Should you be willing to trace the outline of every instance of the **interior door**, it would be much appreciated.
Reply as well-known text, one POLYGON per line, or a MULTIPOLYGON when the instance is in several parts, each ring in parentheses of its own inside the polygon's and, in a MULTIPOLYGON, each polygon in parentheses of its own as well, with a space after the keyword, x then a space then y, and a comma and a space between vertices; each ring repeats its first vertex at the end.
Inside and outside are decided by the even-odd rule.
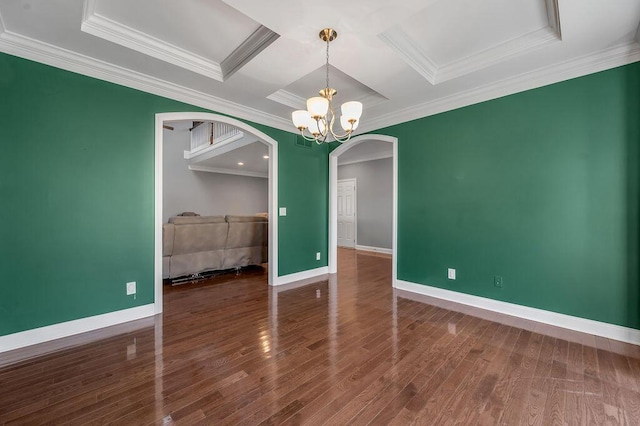
POLYGON ((337 246, 355 248, 356 242, 356 180, 353 179, 338 180, 337 191, 337 231, 338 235, 337 242, 337 246))

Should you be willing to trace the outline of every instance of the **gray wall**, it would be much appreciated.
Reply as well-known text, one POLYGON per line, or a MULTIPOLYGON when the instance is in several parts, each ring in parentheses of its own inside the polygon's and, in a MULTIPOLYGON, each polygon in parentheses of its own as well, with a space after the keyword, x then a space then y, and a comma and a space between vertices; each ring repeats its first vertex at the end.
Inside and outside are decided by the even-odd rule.
POLYGON ((204 215, 222 215, 226 214, 247 215, 268 211, 268 179, 206 172, 196 172, 188 169, 188 162, 184 159, 183 152, 189 148, 189 130, 173 130, 175 131, 164 130, 163 169, 163 222, 167 222, 168 218, 184 211, 191 211, 204 215))
POLYGON ((393 186, 392 157, 379 160, 367 161, 338 167, 338 179, 346 179, 353 178, 357 179, 357 244, 367 246, 392 249, 392 192, 393 186))

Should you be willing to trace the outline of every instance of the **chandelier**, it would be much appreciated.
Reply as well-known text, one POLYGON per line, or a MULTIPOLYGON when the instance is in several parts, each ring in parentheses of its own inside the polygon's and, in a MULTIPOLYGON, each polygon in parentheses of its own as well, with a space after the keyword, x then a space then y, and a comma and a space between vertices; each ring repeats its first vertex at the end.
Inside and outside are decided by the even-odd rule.
POLYGON ((326 87, 319 91, 320 96, 307 99, 307 110, 300 110, 292 112, 292 120, 304 139, 320 144, 326 141, 329 134, 338 142, 347 142, 351 137, 353 132, 357 129, 363 106, 361 102, 355 101, 344 102, 341 107, 340 125, 345 133, 337 134, 334 130, 334 124, 336 117, 332 102, 333 98, 338 92, 329 86, 329 43, 337 38, 337 32, 330 28, 325 28, 319 34, 320 39, 326 42, 326 87))

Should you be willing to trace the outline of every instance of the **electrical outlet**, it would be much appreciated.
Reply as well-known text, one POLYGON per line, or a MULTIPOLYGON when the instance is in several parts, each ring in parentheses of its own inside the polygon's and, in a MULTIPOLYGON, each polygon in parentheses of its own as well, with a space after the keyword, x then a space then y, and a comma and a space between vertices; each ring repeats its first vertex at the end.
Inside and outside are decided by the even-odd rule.
POLYGON ((321 260, 321 254, 322 253, 318 252, 316 254, 316 260, 321 260))
POLYGON ((132 295, 136 294, 136 282, 127 282, 126 285, 126 294, 128 295, 132 295))
POLYGON ((448 268, 448 279, 453 280, 457 279, 456 278, 456 270, 452 268, 448 268))
POLYGON ((494 286, 500 288, 504 287, 503 286, 503 277, 499 276, 494 276, 494 286))

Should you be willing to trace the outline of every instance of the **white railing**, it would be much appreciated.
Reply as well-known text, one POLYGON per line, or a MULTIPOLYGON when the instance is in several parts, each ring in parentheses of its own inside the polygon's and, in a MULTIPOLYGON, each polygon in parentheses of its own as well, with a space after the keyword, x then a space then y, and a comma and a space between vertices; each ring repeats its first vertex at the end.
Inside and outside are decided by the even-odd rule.
POLYGON ((216 122, 205 122, 192 129, 190 133, 190 147, 192 153, 235 136, 243 134, 238 128, 228 124, 216 122))

